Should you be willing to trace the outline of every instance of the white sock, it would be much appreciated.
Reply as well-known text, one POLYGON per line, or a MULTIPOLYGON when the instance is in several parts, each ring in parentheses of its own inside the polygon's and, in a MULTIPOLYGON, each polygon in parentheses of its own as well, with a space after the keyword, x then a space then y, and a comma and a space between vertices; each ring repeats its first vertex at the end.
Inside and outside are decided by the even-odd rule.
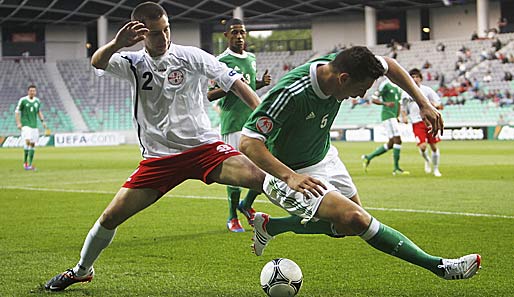
POLYGON ((72 270, 79 276, 83 276, 87 274, 90 270, 94 262, 98 257, 102 251, 104 249, 111 243, 116 233, 116 229, 112 230, 107 229, 102 226, 97 220, 94 225, 89 232, 86 238, 82 249, 80 254, 81 258, 77 265, 72 270))
POLYGON ((363 240, 367 241, 374 237, 378 232, 381 224, 380 223, 378 220, 373 217, 372 216, 370 224, 367 230, 360 234, 359 235, 363 240))
POLYGON ((401 150, 402 145, 400 144, 393 144, 393 149, 397 149, 401 150))
POLYGON ((383 146, 386 151, 390 150, 389 149, 387 144, 386 142, 383 146))
POLYGON ((419 150, 421 155, 425 160, 426 162, 430 162, 430 159, 428 155, 427 150, 423 151, 420 148, 419 150))
POLYGON ((432 159, 434 170, 438 169, 440 157, 440 150, 438 149, 434 152, 432 152, 432 159))

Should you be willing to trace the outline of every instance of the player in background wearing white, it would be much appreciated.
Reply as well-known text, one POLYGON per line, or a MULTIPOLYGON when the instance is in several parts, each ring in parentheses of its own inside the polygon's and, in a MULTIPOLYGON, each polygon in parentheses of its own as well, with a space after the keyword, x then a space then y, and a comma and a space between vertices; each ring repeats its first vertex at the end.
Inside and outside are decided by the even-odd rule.
MULTIPOLYGON (((410 95, 403 91, 402 96, 402 119, 404 123, 407 123, 407 118, 412 124, 413 131, 415 136, 420 153, 425 162, 425 173, 428 174, 432 172, 431 161, 427 151, 427 143, 429 144, 432 152, 433 175, 440 178, 442 175, 439 170, 440 155, 440 151, 436 144, 441 140, 437 135, 433 135, 427 131, 428 129, 421 117, 419 107, 413 100, 410 95)), ((440 97, 434 90, 427 86, 421 84, 423 79, 421 71, 416 68, 412 68, 409 73, 419 87, 423 94, 435 108, 442 110, 443 108, 440 97)))
POLYGON ((45 122, 43 114, 40 109, 41 105, 40 99, 36 97, 37 91, 35 84, 28 87, 27 95, 19 99, 15 112, 15 117, 17 128, 21 130, 21 138, 25 140, 24 149, 24 170, 36 170, 32 165, 35 149, 35 145, 39 138, 39 133, 37 125, 37 118, 38 116, 43 126, 46 130, 47 126, 45 122))
MULTIPOLYGON (((113 240, 117 227, 130 217, 154 203, 167 192, 187 179, 198 179, 208 184, 214 182, 262 191, 262 184, 266 174, 246 157, 229 145, 222 142, 218 133, 211 129, 210 122, 204 108, 204 102, 208 86, 208 80, 213 80, 224 90, 234 92, 253 109, 259 104, 259 98, 251 88, 241 80, 242 76, 219 61, 213 56, 195 47, 177 45, 170 42, 170 26, 166 11, 158 3, 146 2, 135 7, 130 21, 121 28, 114 39, 96 51, 91 62, 95 68, 129 81, 131 85, 134 119, 141 151, 144 159, 118 192, 89 232, 85 240, 77 265, 54 277, 46 283, 45 288, 52 291, 60 291, 75 283, 91 281, 94 275, 93 264, 100 254, 113 240), (123 48, 129 47, 144 39, 145 48, 139 51, 116 53, 123 48)), ((313 179, 306 179, 307 189, 313 189, 313 179)))

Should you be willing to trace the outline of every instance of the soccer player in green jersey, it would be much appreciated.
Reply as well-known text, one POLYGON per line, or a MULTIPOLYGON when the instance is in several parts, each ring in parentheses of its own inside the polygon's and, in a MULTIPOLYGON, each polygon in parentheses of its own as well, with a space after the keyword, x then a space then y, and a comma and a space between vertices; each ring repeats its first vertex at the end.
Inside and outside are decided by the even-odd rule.
POLYGON ((41 106, 40 99, 36 97, 37 91, 35 84, 28 87, 28 95, 19 99, 15 112, 15 116, 17 128, 21 130, 21 138, 25 140, 24 149, 24 170, 36 170, 32 165, 35 151, 35 145, 39 138, 39 134, 37 124, 37 118, 38 116, 44 128, 47 128, 43 115, 40 109, 41 106))
POLYGON ((408 175, 410 172, 402 170, 399 166, 400 153, 402 144, 398 122, 398 118, 400 114, 400 102, 402 90, 399 88, 387 78, 381 82, 378 89, 372 97, 372 102, 378 105, 382 105, 382 110, 381 117, 384 128, 389 139, 388 142, 375 149, 372 153, 362 156, 363 164, 365 171, 366 171, 372 159, 383 154, 393 148, 393 156, 394 162, 393 175, 408 175))
POLYGON ((342 101, 350 97, 363 96, 377 78, 384 75, 408 93, 419 106, 424 119, 430 126, 432 135, 444 129, 441 115, 427 100, 405 70, 393 59, 377 56, 364 47, 352 47, 341 52, 310 61, 286 74, 268 94, 254 111, 245 125, 241 137, 240 149, 256 164, 271 175, 265 177, 263 191, 273 203, 288 211, 293 216, 282 218, 273 218, 266 214, 257 212, 254 219, 253 250, 259 256, 273 236, 289 231, 305 234, 325 234, 333 236, 359 236, 374 248, 424 268, 445 279, 460 279, 473 277, 480 266, 480 255, 472 254, 455 259, 446 259, 426 253, 400 232, 380 222, 361 207, 358 193, 347 170, 339 158, 337 149, 330 144, 330 128, 336 116, 342 101))
MULTIPOLYGON (((228 47, 217 59, 243 75, 243 80, 254 90, 259 89, 271 83, 271 77, 267 70, 265 72, 260 81, 256 79, 256 59, 254 54, 245 51, 246 39, 246 31, 244 23, 240 19, 234 18, 226 22, 224 35, 227 39, 228 47)), ((243 102, 232 92, 225 93, 220 87, 211 89, 208 93, 208 97, 209 101, 220 99, 217 104, 220 110, 220 119, 222 140, 237 149, 239 143, 242 127, 253 110, 243 102)), ((227 186, 227 190, 229 206, 229 214, 227 222, 227 229, 233 232, 244 232, 244 228, 242 227, 237 215, 237 210, 241 211, 246 217, 250 225, 253 225, 253 218, 255 211, 252 207, 254 200, 260 193, 253 190, 249 190, 243 201, 240 202, 241 187, 227 186)))

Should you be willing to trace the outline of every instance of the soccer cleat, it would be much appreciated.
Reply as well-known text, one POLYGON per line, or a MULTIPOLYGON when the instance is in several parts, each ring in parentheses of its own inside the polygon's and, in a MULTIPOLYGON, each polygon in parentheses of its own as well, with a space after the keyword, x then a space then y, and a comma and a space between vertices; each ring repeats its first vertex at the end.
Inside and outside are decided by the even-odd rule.
POLYGON ((232 232, 238 232, 236 233, 245 232, 244 228, 242 227, 240 222, 239 219, 235 218, 227 221, 227 229, 232 232))
POLYGON ((370 163, 370 161, 367 157, 366 155, 362 155, 361 157, 362 161, 362 165, 364 169, 364 172, 367 173, 367 169, 370 163))
POLYGON ((435 177, 441 177, 442 175, 438 169, 434 169, 434 172, 433 173, 435 177))
POLYGON ((410 172, 409 171, 405 171, 399 168, 397 169, 395 169, 392 174, 394 175, 392 176, 403 175, 410 175, 410 172))
POLYGON ((426 174, 432 173, 431 172, 431 166, 429 161, 425 161, 425 164, 424 169, 426 174))
POLYGON ((37 169, 31 165, 26 165, 28 166, 24 166, 24 169, 27 171, 34 171, 37 169))
POLYGON ((252 248, 254 253, 258 256, 262 255, 264 249, 270 240, 275 238, 269 234, 266 230, 266 226, 269 221, 269 215, 261 212, 256 212, 254 219, 254 234, 252 239, 253 241, 252 248))
POLYGON ((45 285, 45 290, 56 291, 61 291, 65 289, 69 286, 73 284, 78 283, 91 282, 94 276, 94 270, 92 267, 86 276, 78 277, 73 270, 74 269, 69 269, 60 274, 57 275, 48 281, 45 285))
POLYGON ((247 219, 249 225, 253 227, 253 222, 255 214, 256 213, 254 209, 250 207, 249 209, 244 208, 243 203, 243 201, 241 201, 238 206, 237 208, 247 219))
POLYGON ((451 280, 466 279, 473 277, 481 267, 481 256, 478 254, 471 254, 455 259, 441 259, 442 264, 437 267, 443 269, 444 274, 441 277, 447 280, 451 280))

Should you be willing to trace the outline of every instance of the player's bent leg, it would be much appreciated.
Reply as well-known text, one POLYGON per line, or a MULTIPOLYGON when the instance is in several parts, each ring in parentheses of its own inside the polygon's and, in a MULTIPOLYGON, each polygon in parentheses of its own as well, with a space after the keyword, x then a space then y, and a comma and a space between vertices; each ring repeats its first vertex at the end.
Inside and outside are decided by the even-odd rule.
MULTIPOLYGON (((327 193, 321 202, 316 213, 316 217, 323 220, 329 221, 333 223, 338 234, 351 235, 356 235, 365 231, 371 220, 371 216, 361 207, 353 201, 347 198, 337 191, 334 191, 327 193)), ((357 195, 351 198, 358 199, 357 195)))
POLYGON ((222 184, 242 187, 255 190, 255 191, 262 192, 262 187, 265 177, 265 173, 252 162, 244 155, 236 155, 224 160, 222 164, 218 165, 208 176, 212 181, 222 184))
POLYGON ((53 291, 60 291, 75 283, 90 282, 94 275, 93 264, 102 252, 112 241, 115 235, 116 227, 132 216, 155 202, 162 196, 161 192, 151 189, 135 189, 121 188, 98 220, 91 229, 86 237, 83 247, 80 254, 81 258, 77 265, 54 277, 45 284, 45 289, 53 291))

